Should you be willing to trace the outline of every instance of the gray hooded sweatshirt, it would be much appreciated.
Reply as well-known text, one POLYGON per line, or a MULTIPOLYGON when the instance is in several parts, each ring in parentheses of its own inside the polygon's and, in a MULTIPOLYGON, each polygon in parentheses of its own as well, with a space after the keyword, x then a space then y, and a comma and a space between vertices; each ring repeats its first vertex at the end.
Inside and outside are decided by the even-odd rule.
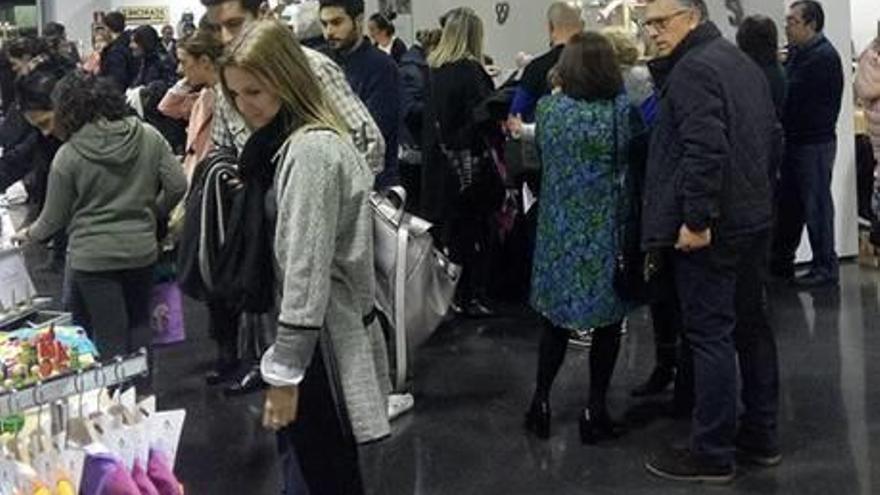
POLYGON ((187 184, 182 168, 165 139, 152 127, 132 117, 114 121, 100 120, 86 125, 72 136, 59 150, 51 166, 46 203, 39 217, 28 230, 31 238, 37 241, 46 241, 65 226, 69 235, 68 256, 73 270, 90 272, 124 270, 149 266, 157 260, 156 217, 167 215, 185 194, 187 184))

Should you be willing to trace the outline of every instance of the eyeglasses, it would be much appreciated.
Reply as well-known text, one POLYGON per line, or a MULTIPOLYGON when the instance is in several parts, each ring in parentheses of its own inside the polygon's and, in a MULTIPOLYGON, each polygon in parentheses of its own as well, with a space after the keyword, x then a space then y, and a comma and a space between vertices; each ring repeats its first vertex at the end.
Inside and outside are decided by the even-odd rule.
POLYGON ((785 20, 786 25, 791 26, 801 25, 805 23, 800 19, 794 16, 788 15, 785 20))
POLYGON ((692 12, 692 9, 681 9, 666 16, 643 20, 639 22, 640 27, 646 32, 653 31, 659 34, 667 30, 671 21, 675 18, 681 15, 692 12))

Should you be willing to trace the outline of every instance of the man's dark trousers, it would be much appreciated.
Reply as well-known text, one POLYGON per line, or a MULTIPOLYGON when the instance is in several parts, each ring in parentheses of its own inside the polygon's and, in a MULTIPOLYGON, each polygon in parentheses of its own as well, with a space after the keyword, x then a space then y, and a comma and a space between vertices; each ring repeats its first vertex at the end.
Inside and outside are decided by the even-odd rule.
POLYGON ((695 396, 691 448, 695 454, 714 464, 726 466, 733 464, 736 442, 753 449, 777 450, 778 366, 775 340, 766 315, 765 286, 770 237, 769 231, 733 239, 716 241, 711 247, 691 253, 678 253, 674 260, 676 280, 681 301, 685 336, 693 354, 695 396), (742 397, 744 408, 738 439, 737 434, 737 352, 742 374, 742 397))
POLYGON ((778 274, 793 275, 796 252, 801 240, 803 229, 806 225, 813 254, 812 275, 830 281, 838 281, 839 265, 835 245, 835 211, 831 189, 833 170, 837 148, 836 141, 818 144, 788 144, 783 165, 781 169, 778 190, 778 221, 774 251, 774 269, 778 274))

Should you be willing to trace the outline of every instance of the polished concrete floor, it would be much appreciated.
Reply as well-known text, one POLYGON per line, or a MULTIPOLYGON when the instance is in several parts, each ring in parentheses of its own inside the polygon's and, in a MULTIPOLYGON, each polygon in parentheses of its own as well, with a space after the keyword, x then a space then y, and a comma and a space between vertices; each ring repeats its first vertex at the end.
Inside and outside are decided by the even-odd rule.
MULTIPOLYGON (((686 438, 688 423, 664 417, 663 403, 669 396, 650 401, 631 400, 627 391, 642 380, 653 364, 650 322, 643 313, 634 315, 613 383, 612 412, 631 421, 631 433, 617 441, 587 448, 578 442, 576 416, 585 403, 589 377, 586 351, 571 348, 553 396, 554 421, 551 441, 540 441, 524 434, 520 424, 532 391, 536 362, 536 323, 523 315, 482 322, 460 321, 447 325, 418 353, 415 382, 416 410, 395 424, 393 438, 387 442, 381 495, 556 494, 674 494, 726 492, 756 494, 880 494, 880 272, 851 265, 844 266, 840 289, 803 293, 777 286, 772 293, 772 314, 781 353, 782 382, 780 419, 784 461, 777 469, 744 469, 731 487, 713 488, 676 484, 652 478, 642 468, 644 457, 654 447, 686 438)), ((212 357, 212 346, 206 335, 204 312, 195 304, 188 304, 188 343, 158 351, 159 405, 164 408, 186 407, 188 415, 177 471, 191 494, 267 495, 280 493, 273 437, 259 427, 260 397, 225 399, 219 390, 206 387, 201 379, 212 357)))

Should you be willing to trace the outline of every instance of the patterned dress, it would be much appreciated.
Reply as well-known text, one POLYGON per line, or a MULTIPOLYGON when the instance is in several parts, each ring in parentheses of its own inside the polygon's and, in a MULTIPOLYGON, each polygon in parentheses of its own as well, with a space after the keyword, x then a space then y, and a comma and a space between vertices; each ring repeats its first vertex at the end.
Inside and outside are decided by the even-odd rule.
POLYGON ((541 99, 537 112, 537 141, 542 159, 543 173, 532 283, 531 305, 559 328, 584 330, 606 326, 622 321, 629 307, 616 295, 613 285, 617 248, 616 221, 620 208, 617 201, 620 189, 617 180, 621 178, 629 135, 629 106, 625 94, 614 100, 588 102, 557 94, 541 99), (615 153, 615 123, 617 128, 618 153, 615 153))

